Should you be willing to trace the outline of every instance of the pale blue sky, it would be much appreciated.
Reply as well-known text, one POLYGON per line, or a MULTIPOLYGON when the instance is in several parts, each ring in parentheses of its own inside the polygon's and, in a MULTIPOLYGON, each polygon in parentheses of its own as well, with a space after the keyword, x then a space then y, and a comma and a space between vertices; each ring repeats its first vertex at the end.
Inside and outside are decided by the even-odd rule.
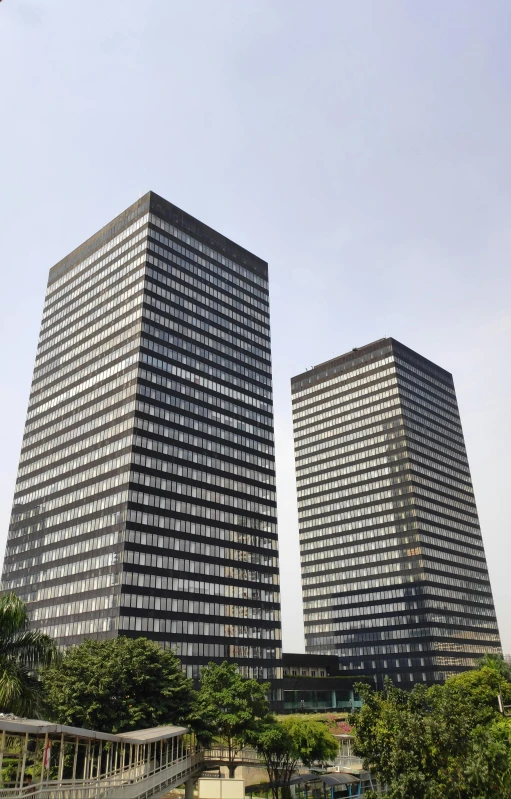
POLYGON ((511 653, 511 546, 509 500, 511 292, 511 56, 511 4, 506 0, 351 0, 186 0, 88 0, 3 0, 0 5, 0 263, 2 267, 0 525, 2 545, 6 535, 48 268, 150 188, 270 262, 284 642, 287 652, 303 649, 298 546, 291 424, 289 378, 314 364, 385 335, 393 336, 454 373, 504 648, 511 653))

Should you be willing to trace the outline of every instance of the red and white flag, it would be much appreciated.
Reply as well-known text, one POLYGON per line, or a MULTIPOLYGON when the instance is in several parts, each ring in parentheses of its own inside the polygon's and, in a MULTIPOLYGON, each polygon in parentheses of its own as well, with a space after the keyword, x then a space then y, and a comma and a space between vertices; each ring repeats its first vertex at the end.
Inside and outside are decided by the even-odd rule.
POLYGON ((48 739, 46 745, 43 758, 43 768, 48 769, 50 765, 51 755, 51 743, 48 739))

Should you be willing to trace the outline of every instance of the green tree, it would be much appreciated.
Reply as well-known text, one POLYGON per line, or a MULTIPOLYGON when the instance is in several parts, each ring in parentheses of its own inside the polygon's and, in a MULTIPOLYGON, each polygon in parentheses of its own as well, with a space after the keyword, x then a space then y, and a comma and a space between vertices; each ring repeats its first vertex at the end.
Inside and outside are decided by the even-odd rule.
POLYGON ((224 743, 227 749, 227 759, 230 779, 234 777, 236 766, 235 760, 239 752, 251 739, 263 720, 268 718, 269 714, 268 694, 270 689, 270 683, 260 683, 253 679, 245 679, 240 675, 236 664, 225 661, 221 664, 210 663, 202 670, 201 682, 194 713, 194 719, 197 729, 210 739, 215 738, 224 743))
POLYGON ((67 650, 62 659, 44 672, 43 677, 47 708, 50 719, 59 723, 112 733, 116 733, 166 724, 178 724, 186 721, 191 711, 193 696, 192 682, 183 673, 179 660, 171 650, 163 650, 155 643, 143 638, 133 639, 121 636, 101 641, 87 640, 75 648, 67 650))
POLYGON ((323 723, 299 717, 290 716, 280 720, 268 719, 252 737, 252 741, 265 763, 272 786, 273 799, 278 799, 279 785, 284 795, 288 793, 289 782, 299 762, 309 767, 316 762, 324 762, 335 757, 339 749, 338 742, 323 723))
POLYGON ((511 687, 494 668, 483 667, 451 678, 442 686, 417 686, 410 692, 399 690, 387 681, 383 692, 376 692, 364 685, 357 686, 364 700, 362 710, 352 716, 355 751, 364 758, 364 764, 388 789, 388 799, 406 799, 412 795, 415 799, 475 799, 492 785, 498 786, 499 799, 509 799, 509 739, 506 735, 507 726, 501 727, 503 720, 498 711, 497 693, 502 690, 506 699, 511 696, 511 687), (476 762, 482 766, 478 771, 473 767, 476 762), (486 785, 483 786, 482 774, 486 774, 486 785))
POLYGON ((36 630, 29 629, 29 622, 25 603, 12 593, 8 593, 0 597, 0 711, 26 717, 38 717, 41 709, 42 687, 37 675, 38 670, 51 664, 57 657, 57 650, 51 638, 36 630))
POLYGON ((497 655, 486 653, 480 661, 479 660, 478 668, 488 667, 496 670, 503 678, 509 682, 511 682, 511 665, 505 661, 502 655, 497 655))
POLYGON ((502 718, 491 721, 490 725, 476 727, 470 737, 469 752, 465 772, 465 776, 471 799, 487 799, 490 795, 505 799, 511 795, 511 720, 502 718))

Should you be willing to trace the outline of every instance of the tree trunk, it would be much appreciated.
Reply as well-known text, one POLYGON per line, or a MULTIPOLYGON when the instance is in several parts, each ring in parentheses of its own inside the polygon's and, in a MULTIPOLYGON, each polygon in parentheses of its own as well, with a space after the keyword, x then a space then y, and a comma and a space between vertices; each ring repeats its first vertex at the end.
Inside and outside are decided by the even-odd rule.
POLYGON ((228 746, 228 763, 229 779, 234 779, 235 774, 236 766, 235 762, 236 750, 235 746, 231 737, 229 736, 227 740, 228 746))

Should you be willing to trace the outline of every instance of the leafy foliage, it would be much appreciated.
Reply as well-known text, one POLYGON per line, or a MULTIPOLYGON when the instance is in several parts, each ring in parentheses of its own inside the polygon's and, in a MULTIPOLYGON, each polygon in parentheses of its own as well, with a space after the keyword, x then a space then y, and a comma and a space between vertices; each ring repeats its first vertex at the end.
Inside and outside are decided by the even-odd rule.
POLYGON ((235 760, 238 753, 258 729, 262 721, 269 717, 268 695, 270 688, 270 683, 259 683, 253 679, 245 679, 239 674, 237 664, 225 662, 221 664, 210 663, 202 670, 200 691, 197 698, 194 715, 195 726, 202 735, 202 740, 215 737, 226 744, 229 776, 234 777, 236 765, 235 760))
POLYGON ((481 667, 486 666, 495 670, 507 681, 511 683, 511 665, 505 661, 502 655, 497 655, 486 653, 480 661, 478 666, 481 667))
POLYGON ((186 721, 190 714, 193 697, 192 683, 182 672, 179 660, 172 651, 159 648, 157 644, 144 638, 133 639, 122 636, 101 641, 88 640, 66 652, 60 661, 44 672, 43 681, 49 718, 59 723, 114 733, 186 721))
POLYGON ((492 721, 490 725, 483 727, 477 727, 472 733, 465 771, 466 782, 468 787, 468 795, 473 799, 486 799, 490 796, 497 796, 501 799, 508 799, 511 795, 511 721, 507 719, 498 719, 492 721))
POLYGON ((40 668, 50 665, 57 657, 57 650, 52 639, 36 630, 29 630, 28 625, 28 617, 25 603, 11 592, 0 597, 0 712, 13 713, 19 716, 37 717, 40 713, 42 688, 36 674, 40 668))
POLYGON ((290 781, 299 761, 310 767, 315 762, 322 762, 335 757, 338 752, 338 744, 336 740, 323 723, 309 719, 297 718, 291 716, 280 720, 268 719, 254 735, 252 741, 265 763, 271 783, 273 783, 272 792, 274 799, 278 797, 278 783, 285 794, 290 781))
POLYGON ((511 769, 510 724, 498 714, 497 694, 501 689, 507 702, 511 696, 511 684, 506 682, 496 669, 484 666, 478 670, 466 672, 450 679, 442 686, 415 686, 411 692, 399 690, 388 680, 382 693, 363 685, 357 686, 364 700, 363 708, 352 719, 356 753, 364 758, 364 765, 387 787, 389 799, 470 799, 491 795, 491 786, 500 799, 511 799, 511 769))

